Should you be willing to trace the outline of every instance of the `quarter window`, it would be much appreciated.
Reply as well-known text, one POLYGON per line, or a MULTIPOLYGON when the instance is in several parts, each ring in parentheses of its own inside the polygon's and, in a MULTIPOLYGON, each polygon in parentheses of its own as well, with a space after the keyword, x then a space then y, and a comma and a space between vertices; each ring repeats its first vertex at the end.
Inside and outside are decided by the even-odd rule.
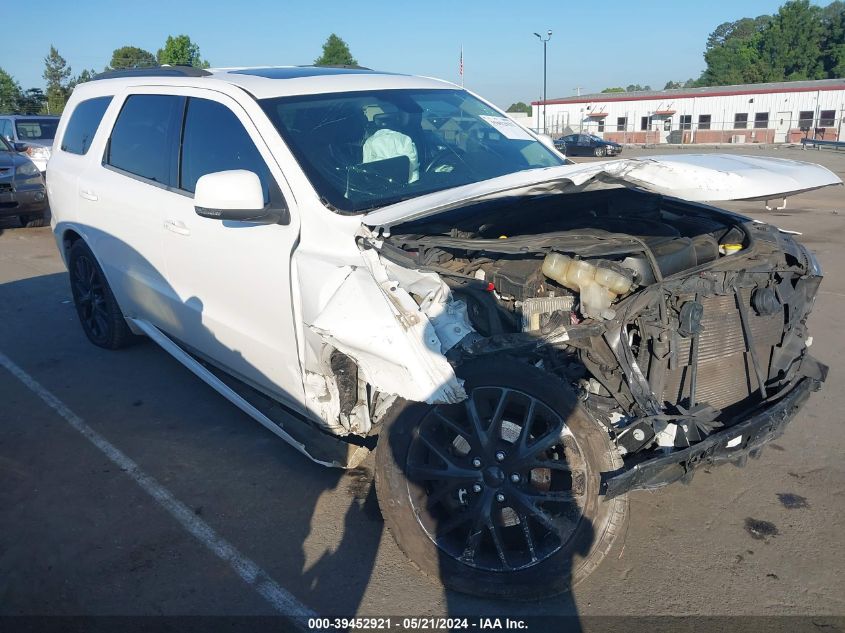
POLYGON ((130 173, 167 186, 175 186, 175 140, 178 136, 179 125, 184 104, 184 97, 165 95, 130 95, 125 102, 112 131, 105 163, 130 173))
POLYGON ((763 113, 756 113, 755 115, 754 128, 768 128, 769 122, 769 115, 768 111, 763 113))
POLYGON ((67 152, 83 155, 87 152, 104 114, 112 99, 111 96, 95 98, 83 101, 78 104, 72 114, 63 135, 61 149, 67 152))
POLYGON ((257 174, 262 184, 265 204, 269 203, 269 184, 271 176, 265 163, 246 130, 233 112, 221 103, 205 99, 189 98, 183 135, 180 183, 180 188, 193 193, 200 177, 207 174, 222 171, 240 169, 250 171, 257 174))
POLYGON ((734 129, 746 129, 748 121, 748 113, 736 113, 734 117, 734 129))

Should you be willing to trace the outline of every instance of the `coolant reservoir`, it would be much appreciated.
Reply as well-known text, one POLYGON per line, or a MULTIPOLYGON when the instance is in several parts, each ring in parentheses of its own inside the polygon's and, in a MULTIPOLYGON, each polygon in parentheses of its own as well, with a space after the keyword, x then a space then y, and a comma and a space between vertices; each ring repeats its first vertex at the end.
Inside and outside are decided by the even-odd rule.
POLYGON ((595 265, 585 260, 577 260, 560 253, 552 252, 547 255, 542 266, 542 272, 548 277, 568 288, 579 292, 582 313, 588 317, 609 319, 615 317, 615 312, 609 307, 619 295, 629 291, 632 285, 632 280, 621 273, 608 267, 595 265))

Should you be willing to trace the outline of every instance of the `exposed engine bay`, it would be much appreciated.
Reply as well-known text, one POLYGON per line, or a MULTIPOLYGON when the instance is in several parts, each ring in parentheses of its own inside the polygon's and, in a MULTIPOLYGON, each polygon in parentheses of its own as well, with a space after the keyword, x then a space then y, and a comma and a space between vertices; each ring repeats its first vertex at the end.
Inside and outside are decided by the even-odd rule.
POLYGON ((707 206, 622 187, 571 194, 504 200, 463 208, 394 227, 380 249, 382 257, 401 266, 437 273, 450 287, 453 299, 464 303, 473 331, 446 355, 455 366, 470 356, 505 355, 553 373, 575 390, 585 407, 605 425, 625 460, 652 458, 654 450, 669 452, 696 444, 714 432, 779 399, 801 375, 823 380, 826 369, 804 352, 811 342, 805 326, 822 274, 811 253, 774 227, 707 206))

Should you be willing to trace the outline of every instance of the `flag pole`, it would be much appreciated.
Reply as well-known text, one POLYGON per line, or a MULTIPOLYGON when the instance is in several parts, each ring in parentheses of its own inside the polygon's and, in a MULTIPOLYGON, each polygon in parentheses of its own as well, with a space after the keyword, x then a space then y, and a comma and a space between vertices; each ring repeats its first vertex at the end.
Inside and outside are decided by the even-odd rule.
POLYGON ((464 85, 464 75, 463 52, 463 47, 461 44, 460 55, 460 68, 459 70, 461 82, 461 86, 463 89, 464 85))

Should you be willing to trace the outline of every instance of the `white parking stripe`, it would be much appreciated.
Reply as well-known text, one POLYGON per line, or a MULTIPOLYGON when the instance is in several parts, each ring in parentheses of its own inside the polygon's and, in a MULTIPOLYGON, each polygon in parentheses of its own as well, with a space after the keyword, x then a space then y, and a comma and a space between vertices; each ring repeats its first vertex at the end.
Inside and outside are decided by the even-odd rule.
MULTIPOLYGON (((136 463, 89 426, 60 400, 0 351, 0 365, 17 378, 46 404, 54 410, 104 454, 172 516, 185 529, 234 570, 243 581, 252 587, 280 613, 295 618, 315 617, 315 612, 299 601, 289 592, 283 588, 253 561, 243 555, 232 545, 218 534, 189 508, 178 500, 152 477, 143 472, 136 463)), ((304 622, 297 622, 304 631, 304 622)))

